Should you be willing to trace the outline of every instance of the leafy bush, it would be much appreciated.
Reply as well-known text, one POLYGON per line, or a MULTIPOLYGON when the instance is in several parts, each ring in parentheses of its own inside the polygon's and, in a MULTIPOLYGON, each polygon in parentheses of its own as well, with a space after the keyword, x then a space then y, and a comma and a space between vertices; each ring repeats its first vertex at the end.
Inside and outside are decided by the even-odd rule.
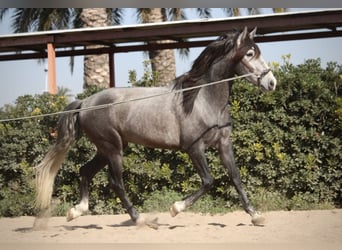
MULTIPOLYGON (((43 157, 43 153, 55 139, 57 116, 20 120, 0 123, 0 216, 12 216, 32 214, 34 205, 33 203, 34 199, 34 172, 32 166, 36 165, 43 157)), ((63 96, 54 96, 47 94, 36 96, 27 95, 18 98, 14 106, 7 105, 1 109, 0 115, 0 119, 7 118, 23 117, 60 111, 66 104, 66 98, 63 96)))
POLYGON ((304 63, 295 67, 286 59, 284 65, 276 69, 277 78, 279 83, 276 91, 267 95, 249 94, 254 91, 250 86, 241 82, 234 85, 234 94, 232 100, 232 114, 235 121, 233 140, 235 148, 237 161, 241 169, 242 178, 249 191, 257 190, 256 187, 263 187, 272 192, 277 192, 283 197, 290 200, 301 197, 311 203, 333 203, 337 206, 341 207, 341 164, 342 160, 341 141, 342 128, 339 123, 341 117, 338 112, 339 108, 338 103, 342 90, 342 83, 341 79, 342 67, 334 63, 329 63, 324 71, 320 66, 320 60, 308 60, 304 63))
MULTIPOLYGON (((342 66, 335 63, 329 63, 324 70, 320 65, 320 60, 309 60, 296 67, 289 62, 289 57, 285 57, 282 66, 273 64, 274 70, 278 83, 277 90, 271 93, 263 94, 254 86, 242 80, 235 82, 230 100, 230 110, 233 120, 233 142, 236 159, 244 186, 253 204, 260 210, 287 209, 303 209, 341 207, 342 117, 342 66)), ((55 141, 57 116, 45 117, 0 123, 0 216, 34 215, 33 203, 34 197, 34 173, 33 168, 44 156, 48 148, 55 141)), ((178 200, 198 189, 201 182, 187 155, 182 152, 147 148, 130 144, 125 153, 123 173, 127 192, 133 203, 142 211, 168 210, 173 201, 178 200)), ((70 151, 66 160, 56 179, 54 194, 54 201, 57 206, 56 213, 63 216, 67 208, 79 200, 79 168, 94 155, 95 147, 83 136, 70 151)), ((209 193, 194 205, 193 211, 210 212, 222 212, 241 207, 238 196, 220 162, 216 151, 208 150, 206 154, 211 172, 215 179, 214 186, 209 193)), ((67 101, 64 96, 44 94, 40 95, 19 97, 13 106, 7 105, 0 109, 0 119, 11 117, 21 117, 59 111, 66 107, 67 101)), ((119 200, 109 187, 106 167, 96 175, 91 184, 90 197, 90 208, 93 213, 120 213, 124 211, 119 200)), ((79 95, 80 100, 100 90, 96 88, 92 88, 79 95)), ((152 83, 147 74, 140 81, 134 80, 139 85, 152 83)))

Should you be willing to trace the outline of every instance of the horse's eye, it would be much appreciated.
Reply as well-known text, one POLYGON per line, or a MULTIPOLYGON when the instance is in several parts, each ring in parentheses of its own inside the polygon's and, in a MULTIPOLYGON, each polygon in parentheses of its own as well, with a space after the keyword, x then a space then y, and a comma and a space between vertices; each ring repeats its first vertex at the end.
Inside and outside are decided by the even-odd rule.
POLYGON ((247 52, 246 56, 251 57, 255 56, 254 55, 254 51, 250 51, 248 52, 247 52))

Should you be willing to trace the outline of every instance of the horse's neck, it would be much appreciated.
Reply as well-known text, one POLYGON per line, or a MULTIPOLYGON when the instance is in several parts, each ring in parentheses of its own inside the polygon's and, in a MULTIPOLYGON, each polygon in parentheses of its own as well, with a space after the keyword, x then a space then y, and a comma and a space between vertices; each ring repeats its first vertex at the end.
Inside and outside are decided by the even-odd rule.
POLYGON ((229 93, 229 84, 227 83, 222 83, 206 88, 206 92, 208 92, 205 94, 207 101, 207 102, 211 107, 211 109, 216 110, 222 110, 226 107, 228 103, 229 93))
MULTIPOLYGON (((208 83, 213 82, 222 81, 220 80, 228 79, 234 76, 234 71, 235 65, 233 61, 232 62, 231 57, 224 57, 226 58, 217 63, 213 65, 207 73, 206 80, 207 78, 208 83)), ((218 104, 221 108, 222 105, 227 105, 228 100, 230 93, 231 83, 225 82, 221 82, 223 83, 218 83, 211 86, 207 89, 208 95, 209 93, 209 97, 217 106, 218 104)))
MULTIPOLYGON (((230 94, 231 83, 227 82, 221 82, 204 88, 205 96, 205 97, 208 101, 208 102, 213 108, 217 108, 221 109, 225 107, 228 103, 228 99, 230 94)), ((209 78, 208 83, 223 80, 232 77, 229 75, 225 76, 212 78, 209 78)))

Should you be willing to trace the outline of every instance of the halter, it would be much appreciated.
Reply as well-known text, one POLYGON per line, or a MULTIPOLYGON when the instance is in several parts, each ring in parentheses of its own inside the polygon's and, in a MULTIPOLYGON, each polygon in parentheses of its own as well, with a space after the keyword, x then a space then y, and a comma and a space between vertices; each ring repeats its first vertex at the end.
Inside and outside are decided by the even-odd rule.
POLYGON ((264 76, 268 74, 271 70, 269 67, 268 69, 264 70, 261 74, 257 76, 257 81, 259 87, 261 85, 261 81, 264 76))
MULTIPOLYGON (((260 87, 262 78, 270 72, 272 70, 269 68, 267 69, 266 69, 259 74, 261 75, 256 75, 257 77, 257 86, 260 87)), ((254 69, 252 68, 248 65, 242 61, 241 62, 245 67, 251 71, 254 69)))

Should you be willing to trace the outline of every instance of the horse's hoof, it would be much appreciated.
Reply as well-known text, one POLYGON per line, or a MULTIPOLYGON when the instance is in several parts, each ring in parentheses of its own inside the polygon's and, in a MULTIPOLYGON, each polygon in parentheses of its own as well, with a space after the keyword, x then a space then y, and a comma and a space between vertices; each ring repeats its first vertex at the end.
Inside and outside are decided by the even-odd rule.
POLYGON ((264 226, 265 222, 265 218, 258 213, 256 213, 252 216, 252 220, 251 221, 254 226, 264 226))
POLYGON ((47 229, 48 219, 47 217, 36 217, 34 221, 34 222, 32 230, 35 231, 40 231, 45 230, 47 229))
POLYGON ((170 209, 170 213, 172 217, 174 217, 180 212, 176 209, 178 208, 174 205, 176 204, 173 204, 170 209))
POLYGON ((153 229, 157 230, 159 228, 158 219, 159 218, 149 219, 145 219, 144 217, 140 216, 139 217, 136 222, 136 225, 139 227, 147 226, 153 229))
POLYGON ((75 210, 74 208, 70 208, 67 213, 66 217, 66 221, 68 222, 76 218, 77 217, 79 216, 75 216, 75 210))
POLYGON ((159 228, 158 219, 159 218, 156 218, 152 219, 146 220, 145 224, 149 227, 156 230, 159 228))
POLYGON ((177 201, 174 203, 173 204, 170 209, 170 213, 172 217, 174 217, 181 212, 186 208, 185 201, 177 201))
POLYGON ((176 202, 171 206, 170 211, 171 216, 174 217, 179 213, 185 209, 186 207, 185 202, 183 201, 178 201, 176 202))
POLYGON ((143 227, 142 226, 146 225, 146 219, 142 216, 140 215, 136 221, 135 220, 135 224, 139 227, 143 227))

